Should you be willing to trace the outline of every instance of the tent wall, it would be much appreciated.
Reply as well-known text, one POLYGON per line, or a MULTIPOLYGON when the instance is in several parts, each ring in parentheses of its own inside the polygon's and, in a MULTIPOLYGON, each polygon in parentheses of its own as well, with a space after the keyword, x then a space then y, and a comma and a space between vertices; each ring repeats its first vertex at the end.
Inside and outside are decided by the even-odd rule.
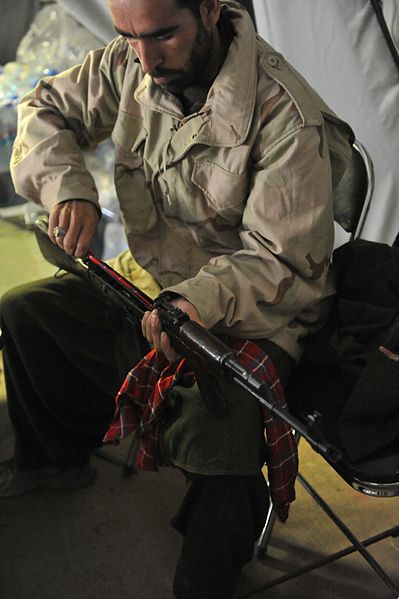
MULTIPOLYGON (((277 50, 283 53, 288 61, 301 72, 337 113, 351 124, 357 137, 366 147, 371 155, 375 170, 375 191, 362 236, 367 239, 392 243, 399 230, 399 75, 380 28, 371 4, 368 0, 302 0, 294 2, 290 0, 255 0, 254 7, 258 32, 277 50)), ((397 42, 399 33, 398 0, 385 0, 383 4, 389 27, 397 42)))
POLYGON ((115 37, 116 35, 111 18, 107 0, 56 0, 61 6, 93 35, 98 38, 101 42, 105 44, 115 37))

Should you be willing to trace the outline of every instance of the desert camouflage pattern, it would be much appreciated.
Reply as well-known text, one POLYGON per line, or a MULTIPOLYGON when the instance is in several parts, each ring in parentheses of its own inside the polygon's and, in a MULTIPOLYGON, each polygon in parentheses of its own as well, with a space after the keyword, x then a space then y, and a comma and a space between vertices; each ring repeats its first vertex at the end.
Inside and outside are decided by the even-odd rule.
POLYGON ((101 141, 111 136, 116 148, 115 183, 130 249, 137 262, 152 274, 160 286, 182 294, 197 307, 202 318, 215 332, 253 339, 269 338, 298 359, 303 339, 323 323, 334 288, 329 267, 334 231, 333 227, 332 190, 341 177, 350 158, 351 128, 339 120, 284 58, 255 34, 250 17, 235 2, 224 2, 224 18, 230 18, 236 32, 223 65, 200 112, 185 117, 178 99, 159 88, 142 70, 133 51, 120 36, 105 48, 91 52, 84 63, 52 78, 45 79, 20 102, 19 127, 12 160, 12 174, 17 193, 50 209, 55 203, 78 197, 98 204, 98 196, 93 179, 85 167, 81 150, 93 149, 101 141))

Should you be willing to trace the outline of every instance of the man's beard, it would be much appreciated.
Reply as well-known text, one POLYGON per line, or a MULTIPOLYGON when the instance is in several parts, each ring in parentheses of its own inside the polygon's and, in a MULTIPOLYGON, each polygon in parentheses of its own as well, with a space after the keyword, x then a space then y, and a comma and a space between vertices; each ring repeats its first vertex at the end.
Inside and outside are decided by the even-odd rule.
POLYGON ((171 81, 161 86, 171 93, 178 94, 190 87, 203 85, 209 82, 204 79, 204 73, 206 73, 213 46, 213 38, 212 33, 207 31, 201 21, 199 21, 198 29, 191 54, 184 69, 177 70, 167 69, 160 67, 156 67, 150 74, 151 78, 155 78, 172 76, 171 81))

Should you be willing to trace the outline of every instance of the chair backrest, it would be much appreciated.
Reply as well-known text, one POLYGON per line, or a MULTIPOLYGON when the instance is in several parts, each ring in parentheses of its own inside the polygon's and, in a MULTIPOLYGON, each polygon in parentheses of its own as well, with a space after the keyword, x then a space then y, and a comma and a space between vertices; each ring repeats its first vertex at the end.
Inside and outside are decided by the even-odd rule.
POLYGON ((367 215, 374 186, 374 174, 372 162, 368 153, 364 147, 359 141, 355 141, 353 146, 352 159, 333 195, 334 217, 335 221, 347 232, 351 234, 351 239, 359 236, 361 232, 366 215, 367 215))

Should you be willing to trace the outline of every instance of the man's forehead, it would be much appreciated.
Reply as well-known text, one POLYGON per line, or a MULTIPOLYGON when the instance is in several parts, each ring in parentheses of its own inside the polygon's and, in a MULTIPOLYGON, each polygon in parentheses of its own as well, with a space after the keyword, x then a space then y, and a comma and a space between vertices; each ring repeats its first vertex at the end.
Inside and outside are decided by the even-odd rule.
POLYGON ((118 30, 138 36, 151 35, 159 30, 163 30, 178 24, 180 17, 186 12, 183 6, 179 6, 177 0, 109 0, 109 4, 115 26, 118 30))
POLYGON ((128 12, 140 14, 142 15, 155 12, 173 12, 184 9, 184 5, 177 0, 108 0, 109 7, 112 11, 117 10, 122 10, 128 12))

